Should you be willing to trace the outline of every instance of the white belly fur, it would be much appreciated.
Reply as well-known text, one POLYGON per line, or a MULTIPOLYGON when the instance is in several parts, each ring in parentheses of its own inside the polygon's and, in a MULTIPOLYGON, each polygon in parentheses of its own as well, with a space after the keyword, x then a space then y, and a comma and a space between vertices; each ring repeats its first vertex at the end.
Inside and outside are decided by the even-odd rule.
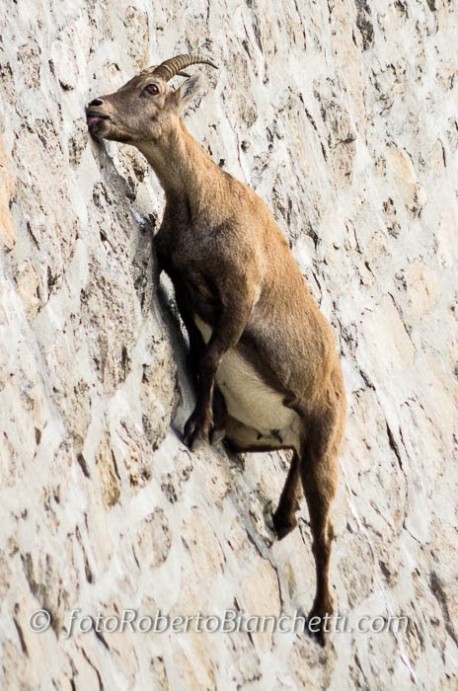
MULTIPOLYGON (((299 427, 299 417, 295 411, 283 405, 283 396, 265 384, 259 376, 252 364, 245 360, 235 348, 225 354, 217 371, 216 380, 225 400, 228 411, 232 417, 253 428, 264 435, 270 435, 273 430, 278 430, 282 438, 286 444, 295 442, 299 427)), ((206 343, 208 343, 213 329, 196 315, 194 320, 206 343)))

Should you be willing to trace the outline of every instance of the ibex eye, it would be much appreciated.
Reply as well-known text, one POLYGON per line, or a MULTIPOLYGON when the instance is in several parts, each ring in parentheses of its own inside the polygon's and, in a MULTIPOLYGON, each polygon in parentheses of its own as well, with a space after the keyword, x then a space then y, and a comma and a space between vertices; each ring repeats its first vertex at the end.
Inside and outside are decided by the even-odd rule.
POLYGON ((153 83, 146 85, 145 90, 146 92, 151 95, 155 95, 159 93, 159 89, 157 85, 153 83))

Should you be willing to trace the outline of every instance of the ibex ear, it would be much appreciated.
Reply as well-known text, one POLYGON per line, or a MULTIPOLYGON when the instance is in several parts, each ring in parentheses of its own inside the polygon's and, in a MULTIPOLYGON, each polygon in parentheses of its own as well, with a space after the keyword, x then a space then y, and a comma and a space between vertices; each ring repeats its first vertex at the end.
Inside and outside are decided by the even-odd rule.
POLYGON ((201 75, 198 74, 186 80, 182 85, 175 93, 179 109, 182 111, 186 109, 194 98, 196 97, 202 86, 203 82, 201 75))

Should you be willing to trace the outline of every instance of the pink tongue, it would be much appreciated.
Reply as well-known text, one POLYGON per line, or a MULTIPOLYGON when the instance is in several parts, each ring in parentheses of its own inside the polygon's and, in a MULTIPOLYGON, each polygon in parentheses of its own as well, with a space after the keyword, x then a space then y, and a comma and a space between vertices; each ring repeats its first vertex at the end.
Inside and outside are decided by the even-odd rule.
POLYGON ((94 116, 88 118, 87 123, 88 127, 90 127, 101 120, 101 118, 99 117, 94 116))

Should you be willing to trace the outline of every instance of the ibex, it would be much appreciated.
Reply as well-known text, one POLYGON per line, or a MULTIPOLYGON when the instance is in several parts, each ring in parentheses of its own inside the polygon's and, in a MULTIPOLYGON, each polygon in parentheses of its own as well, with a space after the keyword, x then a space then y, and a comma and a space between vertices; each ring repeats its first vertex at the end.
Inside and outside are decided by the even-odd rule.
POLYGON ((301 479, 309 510, 317 581, 315 600, 308 620, 324 645, 323 617, 334 612, 328 574, 333 531, 329 511, 337 488, 338 452, 342 440, 346 411, 344 385, 331 328, 314 302, 287 243, 264 202, 250 188, 219 168, 188 132, 179 115, 197 92, 199 77, 189 78, 175 91, 167 83, 194 63, 213 64, 198 55, 180 55, 141 72, 115 93, 91 100, 86 110, 88 128, 93 136, 136 146, 157 174, 166 196, 164 219, 155 239, 159 270, 165 270, 173 284, 179 312, 189 335, 191 362, 196 384, 196 406, 184 429, 184 443, 192 449, 224 436, 237 451, 293 450, 291 465, 272 523, 278 539, 284 538, 297 524, 295 513, 299 508, 301 479))

